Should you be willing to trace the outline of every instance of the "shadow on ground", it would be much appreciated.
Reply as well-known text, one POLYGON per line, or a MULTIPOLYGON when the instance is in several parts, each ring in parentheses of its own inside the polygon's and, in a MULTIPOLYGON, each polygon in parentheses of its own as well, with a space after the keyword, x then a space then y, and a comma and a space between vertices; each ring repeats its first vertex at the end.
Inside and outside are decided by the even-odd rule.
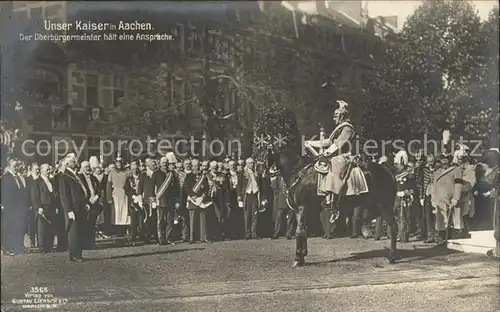
MULTIPOLYGON (((399 249, 398 251, 400 258, 396 263, 410 263, 416 261, 429 260, 433 259, 438 260, 442 257, 457 254, 462 254, 464 253, 454 250, 448 249, 443 246, 434 246, 429 248, 423 245, 421 246, 417 245, 412 247, 412 249, 399 249)), ((389 250, 387 247, 383 249, 373 250, 357 253, 352 253, 351 256, 343 258, 317 262, 311 262, 305 264, 307 265, 320 265, 330 263, 334 263, 354 261, 365 260, 379 258, 388 258, 389 254, 389 250)), ((443 263, 443 265, 457 265, 456 261, 451 263, 443 263)), ((469 260, 465 259, 462 261, 466 262, 469 260)))
POLYGON ((182 252, 191 251, 197 251, 204 250, 204 248, 194 248, 190 249, 175 249, 160 251, 148 252, 123 255, 119 255, 107 257, 92 258, 88 258, 88 260, 94 260, 92 261, 101 260, 122 259, 139 257, 152 255, 169 254, 182 252))

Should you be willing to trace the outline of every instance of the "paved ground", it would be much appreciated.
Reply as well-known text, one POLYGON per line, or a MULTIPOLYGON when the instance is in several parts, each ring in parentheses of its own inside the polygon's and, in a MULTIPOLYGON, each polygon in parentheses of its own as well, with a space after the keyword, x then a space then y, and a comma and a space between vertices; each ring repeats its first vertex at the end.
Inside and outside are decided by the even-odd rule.
POLYGON ((452 252, 441 248, 415 243, 401 244, 403 260, 394 266, 386 263, 388 241, 378 242, 360 239, 342 239, 326 240, 315 238, 309 241, 308 265, 297 269, 291 268, 294 250, 294 241, 280 240, 236 241, 208 244, 165 246, 116 247, 112 245, 101 245, 102 249, 83 253, 90 261, 80 264, 67 262, 67 254, 30 254, 13 257, 2 257, 2 310, 22 310, 20 300, 34 299, 28 295, 32 287, 49 287, 49 294, 44 298, 57 298, 60 304, 46 309, 52 311, 204 311, 344 311, 476 311, 481 312, 500 311, 498 287, 500 275, 498 265, 484 257, 452 252))

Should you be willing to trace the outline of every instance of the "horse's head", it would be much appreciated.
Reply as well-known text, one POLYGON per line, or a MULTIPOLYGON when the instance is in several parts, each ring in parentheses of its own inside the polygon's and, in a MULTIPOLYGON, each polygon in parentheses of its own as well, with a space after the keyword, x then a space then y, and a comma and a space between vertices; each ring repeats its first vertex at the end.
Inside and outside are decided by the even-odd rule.
POLYGON ((254 145, 253 149, 252 156, 258 165, 260 165, 262 169, 267 171, 274 164, 276 160, 274 159, 275 151, 272 140, 272 136, 268 134, 262 134, 259 136, 254 136, 254 145))

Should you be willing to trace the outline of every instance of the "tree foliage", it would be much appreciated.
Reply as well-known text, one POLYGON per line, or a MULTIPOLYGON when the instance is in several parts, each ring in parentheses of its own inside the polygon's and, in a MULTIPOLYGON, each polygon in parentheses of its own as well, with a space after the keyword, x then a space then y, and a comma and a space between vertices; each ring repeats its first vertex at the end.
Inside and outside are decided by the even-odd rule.
MULTIPOLYGON (((449 128, 456 133, 462 135, 486 135, 491 122, 492 104, 498 105, 498 100, 486 95, 498 92, 498 68, 493 66, 492 52, 488 56, 485 51, 494 47, 494 38, 498 41, 498 11, 492 13, 490 20, 482 24, 470 1, 430 0, 424 2, 407 21, 401 33, 389 39, 385 60, 376 66, 368 93, 372 97, 365 113, 367 123, 363 129, 370 137, 387 137, 395 134, 404 139, 410 139, 424 133, 435 136, 445 128, 449 128), (494 67, 495 73, 485 74, 494 67)), ((496 48, 496 61, 498 58, 498 42, 496 48)))

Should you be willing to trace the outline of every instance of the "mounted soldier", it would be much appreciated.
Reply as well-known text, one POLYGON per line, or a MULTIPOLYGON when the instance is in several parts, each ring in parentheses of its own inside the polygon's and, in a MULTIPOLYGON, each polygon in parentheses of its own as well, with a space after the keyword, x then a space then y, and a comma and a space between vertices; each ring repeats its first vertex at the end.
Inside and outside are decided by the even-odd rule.
POLYGON ((341 195, 341 191, 345 183, 343 179, 348 173, 348 158, 350 147, 355 135, 354 128, 350 121, 348 111, 348 104, 344 101, 340 100, 336 102, 340 107, 334 111, 333 119, 336 126, 328 139, 324 139, 321 134, 320 140, 310 141, 306 141, 304 145, 314 156, 319 158, 315 165, 316 171, 324 176, 318 180, 318 195, 324 196, 323 204, 334 212, 336 209, 336 203, 341 195), (319 153, 314 149, 319 148, 319 153), (324 147, 326 149, 323 153, 324 147))

